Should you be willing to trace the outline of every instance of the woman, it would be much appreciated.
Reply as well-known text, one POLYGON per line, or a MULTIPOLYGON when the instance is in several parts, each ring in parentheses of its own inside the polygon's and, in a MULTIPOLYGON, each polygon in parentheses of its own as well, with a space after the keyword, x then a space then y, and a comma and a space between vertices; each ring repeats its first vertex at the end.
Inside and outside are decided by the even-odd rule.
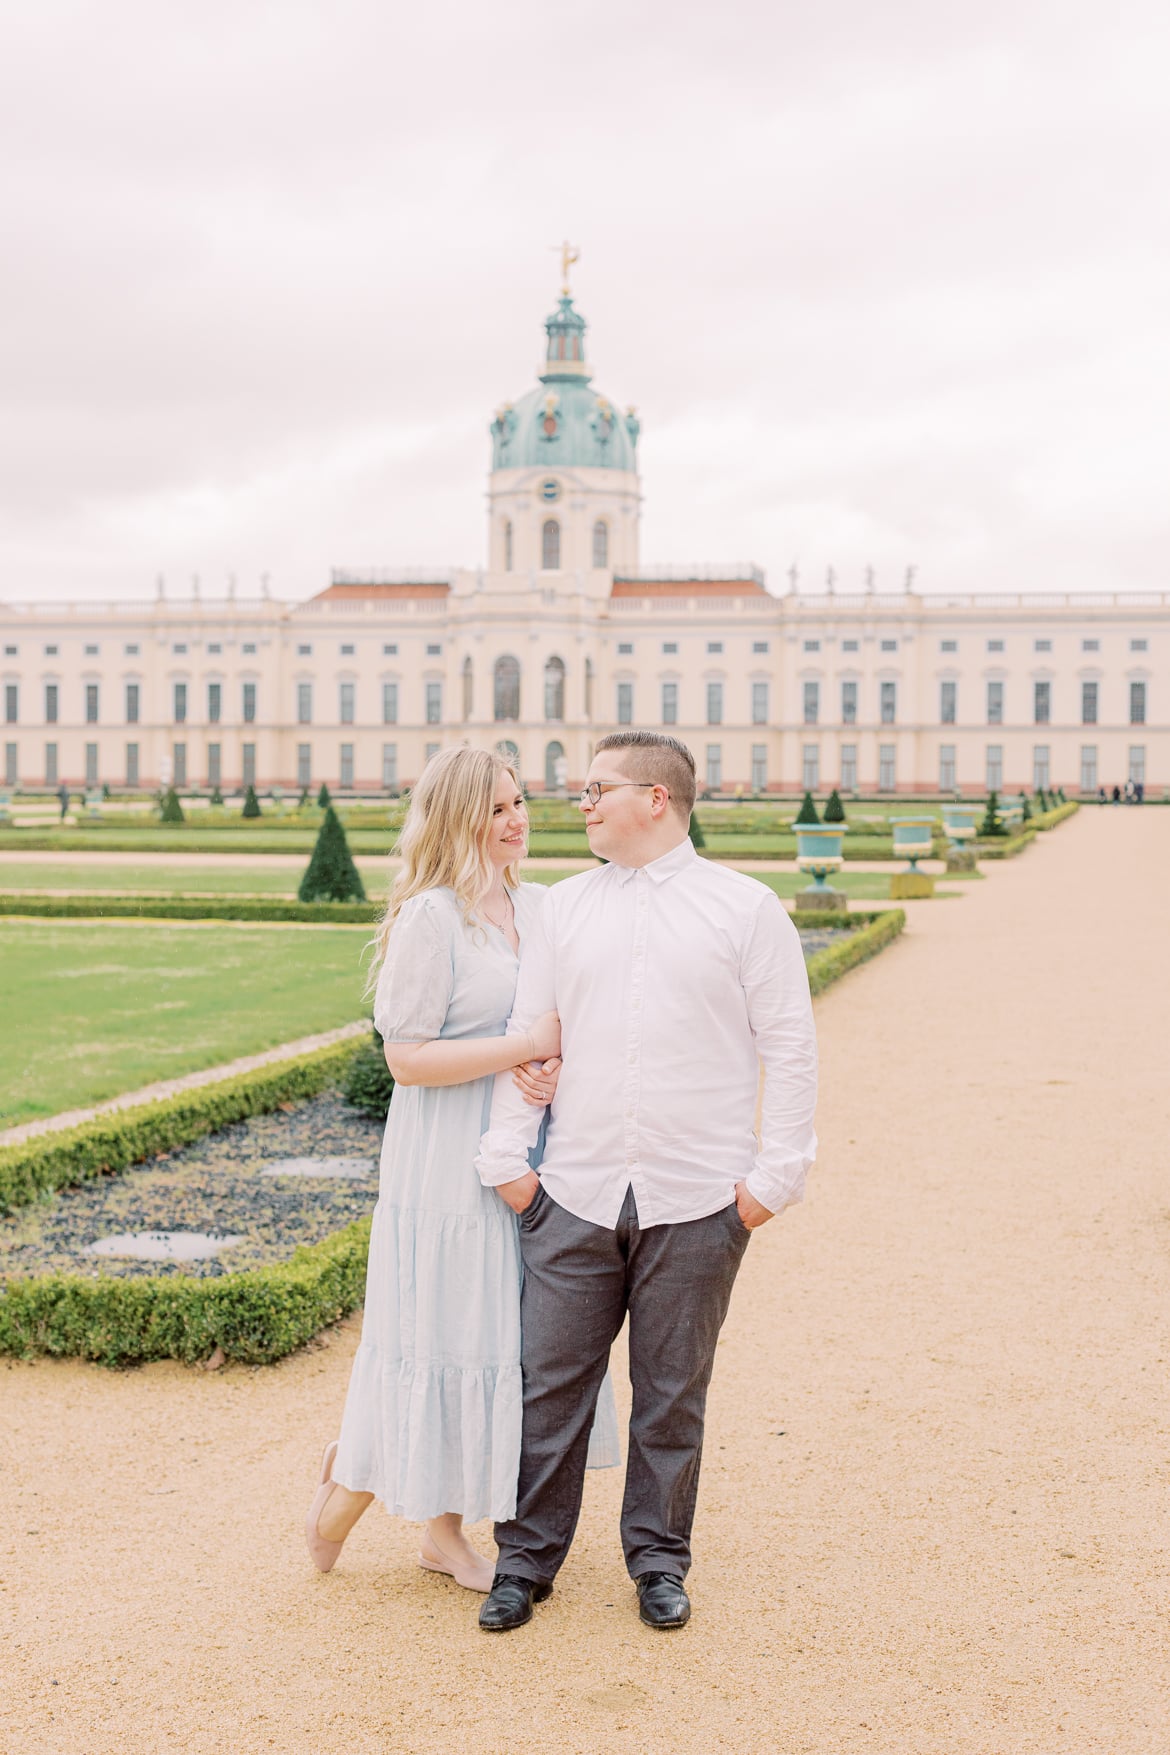
MULTIPOLYGON (((320 1570, 330 1570, 350 1529, 376 1496, 391 1513, 425 1523, 419 1562, 473 1590, 490 1591, 494 1568, 467 1540, 462 1523, 514 1513, 522 1411, 517 1220, 503 1202, 480 1184, 472 1164, 489 1112, 495 1074, 512 1068, 529 1101, 545 1104, 555 1090, 560 1032, 555 1013, 541 1018, 529 1036, 506 1036, 522 937, 546 893, 541 885, 519 885, 517 867, 527 848, 527 813, 516 775, 500 756, 462 747, 432 757, 414 791, 399 846, 403 863, 377 936, 381 964, 373 1012, 395 1083, 382 1152, 379 1197, 373 1216, 362 1338, 353 1367, 339 1441, 326 1447, 320 1483, 305 1524, 309 1551, 320 1570)), ((591 1462, 616 1462, 616 1423, 611 1390, 600 1406, 591 1462)))

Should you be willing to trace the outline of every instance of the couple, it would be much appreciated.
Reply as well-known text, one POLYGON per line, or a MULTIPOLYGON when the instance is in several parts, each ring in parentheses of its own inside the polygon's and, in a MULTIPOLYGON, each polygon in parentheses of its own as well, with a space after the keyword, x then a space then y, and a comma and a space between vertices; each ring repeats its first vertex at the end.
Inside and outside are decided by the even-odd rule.
POLYGON ((574 1536, 587 1463, 613 1460, 606 1361, 627 1314, 633 1399, 621 1537, 642 1620, 656 1629, 683 1626, 707 1387, 716 1343, 750 1231, 800 1197, 815 1150, 816 1053, 807 980, 798 935, 773 893, 754 879, 699 859, 687 836, 696 783, 690 750, 670 736, 632 730, 600 740, 580 799, 593 852, 608 863, 544 890, 516 881, 528 823, 515 773, 498 757, 462 748, 432 758, 415 791, 400 844, 404 862, 383 923, 375 1016, 395 1080, 372 1232, 366 1308, 339 1441, 328 1447, 306 1531, 316 1565, 328 1571, 351 1527, 375 1496, 392 1512, 425 1522, 420 1562, 486 1594, 479 1625, 495 1632, 521 1626, 548 1595, 574 1536), (461 1523, 492 1514, 499 1552, 494 1570, 467 1541, 461 1523), (763 1063, 759 1137, 752 1131, 763 1063))

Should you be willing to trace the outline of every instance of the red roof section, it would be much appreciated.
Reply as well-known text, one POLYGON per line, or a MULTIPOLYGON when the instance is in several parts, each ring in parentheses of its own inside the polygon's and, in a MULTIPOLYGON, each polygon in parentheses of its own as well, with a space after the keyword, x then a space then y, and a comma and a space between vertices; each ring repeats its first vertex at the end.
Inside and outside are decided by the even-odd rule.
POLYGON ((351 584, 332 584, 309 601, 366 600, 438 599, 447 597, 450 590, 449 584, 426 583, 367 584, 355 583, 351 584))
POLYGON ((715 581, 708 580, 664 581, 639 581, 614 578, 611 596, 615 598, 666 598, 691 596, 710 597, 726 596, 731 597, 754 595, 766 596, 766 589, 751 580, 737 580, 715 581))

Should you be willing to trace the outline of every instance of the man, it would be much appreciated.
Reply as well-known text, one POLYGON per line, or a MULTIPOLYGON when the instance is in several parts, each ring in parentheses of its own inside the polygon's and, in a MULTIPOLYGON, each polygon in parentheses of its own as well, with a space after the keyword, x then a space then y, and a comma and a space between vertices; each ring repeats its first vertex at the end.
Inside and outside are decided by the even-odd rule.
POLYGON ((553 1008, 561 1015, 563 1062, 539 1178, 527 1168, 541 1119, 506 1078, 497 1079, 490 1124, 476 1161, 480 1175, 520 1216, 524 1280, 522 1299, 524 1424, 516 1516, 495 1528, 500 1560, 479 1624, 490 1631, 519 1627, 547 1595, 570 1546, 579 1513, 589 1432, 612 1341, 627 1314, 633 1401, 621 1532, 627 1568, 637 1587, 641 1620, 658 1629, 681 1627, 691 1611, 685 1590, 708 1386, 717 1338, 750 1232, 800 1196, 815 1150, 816 1054, 808 984, 798 935, 774 894, 757 880, 700 859, 687 836, 695 789, 694 760, 686 746, 670 736, 633 730, 600 740, 581 801, 592 851, 609 863, 555 886, 523 946, 511 1031, 553 1008), (762 1060, 765 1078, 760 1140, 753 1133, 762 1060))

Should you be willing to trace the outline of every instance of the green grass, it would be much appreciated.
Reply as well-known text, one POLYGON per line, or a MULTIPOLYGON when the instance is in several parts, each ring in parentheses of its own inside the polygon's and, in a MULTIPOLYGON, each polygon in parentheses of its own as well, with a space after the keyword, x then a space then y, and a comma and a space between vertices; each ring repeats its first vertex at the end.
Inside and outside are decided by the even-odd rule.
MULTIPOLYGON (((6 860, 0 854, 0 889, 7 891, 100 891, 112 894, 219 895, 256 894, 294 898, 303 872, 303 866, 273 868, 236 866, 227 861, 198 866, 111 864, 84 861, 43 863, 6 860)), ((383 859, 359 859, 357 863, 369 895, 374 898, 385 894, 391 870, 383 859)))
POLYGON ((191 929, 162 925, 66 925, 25 919, 0 923, 0 949, 7 1003, 0 1024, 0 1127, 93 1103, 155 1081, 210 1067, 300 1036, 334 1028, 362 1016, 366 933, 362 928, 281 929, 218 925, 191 929))

